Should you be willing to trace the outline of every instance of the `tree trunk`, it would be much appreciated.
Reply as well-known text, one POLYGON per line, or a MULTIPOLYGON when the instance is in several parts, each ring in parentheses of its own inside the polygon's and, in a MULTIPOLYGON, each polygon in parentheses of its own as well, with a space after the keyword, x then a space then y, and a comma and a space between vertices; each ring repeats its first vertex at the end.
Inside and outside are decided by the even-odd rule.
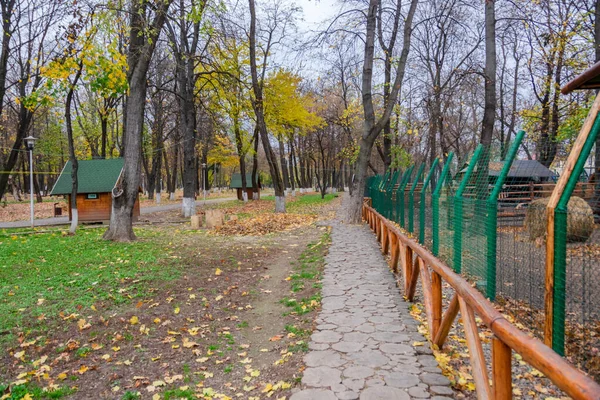
POLYGON ((68 142, 69 150, 69 157, 72 168, 71 176, 72 180, 72 186, 70 199, 71 201, 71 223, 69 231, 71 235, 75 234, 78 224, 78 210, 77 203, 78 181, 78 161, 76 157, 72 125, 71 107, 75 88, 82 72, 83 67, 83 63, 80 61, 76 74, 72 83, 70 82, 70 87, 66 97, 65 106, 65 118, 68 142))
POLYGON ((288 171, 287 161, 285 157, 285 147, 282 139, 278 137, 279 151, 280 161, 282 172, 282 176, 284 188, 286 190, 291 187, 290 182, 290 177, 288 171))
POLYGON ((485 84, 484 89, 485 93, 484 108, 484 112, 480 142, 483 146, 483 151, 478 163, 477 192, 479 197, 487 197, 487 190, 488 182, 490 150, 494 129, 496 106, 496 76, 497 64, 496 55, 495 0, 486 0, 485 5, 485 72, 485 84))
POLYGON ((361 223, 363 197, 365 186, 367 169, 372 149, 376 139, 389 119, 397 100, 402 84, 411 43, 412 29, 412 23, 418 2, 418 0, 411 0, 410 7, 405 20, 403 36, 403 46, 400 56, 396 61, 396 74, 387 104, 377 121, 372 96, 372 84, 375 43, 376 17, 379 4, 379 0, 370 0, 367 18, 364 58, 362 77, 362 98, 364 117, 364 131, 360 141, 359 155, 355 167, 355 177, 353 195, 347 200, 345 221, 351 223, 361 223))
POLYGON ((128 68, 129 94, 124 112, 123 150, 124 154, 124 165, 121 177, 113 191, 112 209, 109 228, 104 235, 104 239, 123 242, 131 241, 136 239, 132 226, 134 206, 138 196, 138 191, 140 184, 141 162, 141 148, 144 119, 144 109, 146 102, 147 74, 152 55, 159 35, 165 22, 166 13, 172 0, 164 0, 159 2, 155 11, 155 17, 150 27, 145 24, 147 4, 134 1, 130 3, 130 33, 128 55, 128 68))
MULTIPOLYGON (((257 125, 267 160, 275 191, 275 212, 280 213, 285 213, 285 200, 283 183, 275 155, 271 146, 264 116, 263 89, 263 80, 259 81, 256 60, 256 17, 255 4, 254 0, 249 0, 250 16, 251 17, 249 38, 250 44, 250 58, 252 81, 252 85, 254 96, 252 100, 252 104, 256 115, 257 125)), ((262 68, 266 68, 265 64, 262 68)))
POLYGON ((259 200, 258 175, 258 157, 259 135, 258 126, 255 126, 253 141, 254 139, 254 146, 252 174, 251 178, 252 182, 253 194, 252 200, 259 200))
MULTIPOLYGON (((600 215, 600 135, 596 138, 595 149, 595 182, 594 201, 592 205, 595 215, 600 215)), ((596 0, 595 5, 594 35, 595 53, 595 61, 599 63, 600 59, 600 0, 596 0)))

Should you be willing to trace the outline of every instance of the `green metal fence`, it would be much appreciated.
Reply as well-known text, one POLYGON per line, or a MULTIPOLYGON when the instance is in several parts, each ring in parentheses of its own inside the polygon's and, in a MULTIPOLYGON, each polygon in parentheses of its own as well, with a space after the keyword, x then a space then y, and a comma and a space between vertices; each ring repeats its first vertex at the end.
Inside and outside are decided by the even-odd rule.
MULTIPOLYGON (((489 148, 479 145, 467 161, 459 160, 451 153, 430 165, 412 166, 403 173, 397 171, 369 178, 367 191, 376 209, 409 233, 457 272, 469 279, 484 295, 499 305, 518 322, 528 327, 536 337, 543 339, 544 307, 545 250, 543 243, 546 219, 544 215, 536 215, 535 208, 552 192, 555 178, 549 170, 533 160, 516 160, 525 134, 521 131, 516 136, 502 161, 497 148, 489 148), (541 237, 533 237, 536 230, 542 229, 541 237)), ((594 230, 589 238, 581 238, 579 244, 570 244, 568 221, 575 217, 568 200, 582 195, 578 185, 578 179, 600 128, 600 118, 594 125, 593 130, 576 167, 576 171, 557 207, 555 217, 555 261, 553 347, 558 353, 568 355, 593 376, 600 377, 600 299, 596 294, 600 289, 600 229, 594 230)))

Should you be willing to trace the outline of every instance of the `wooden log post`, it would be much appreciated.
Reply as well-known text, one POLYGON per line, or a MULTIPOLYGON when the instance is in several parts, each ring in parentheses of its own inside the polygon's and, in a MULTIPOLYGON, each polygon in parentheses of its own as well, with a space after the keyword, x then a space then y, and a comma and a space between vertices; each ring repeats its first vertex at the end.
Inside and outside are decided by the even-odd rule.
POLYGON ((494 400, 512 400, 512 382, 511 361, 512 349, 497 338, 492 339, 492 368, 493 382, 494 400))
POLYGON ((422 280, 422 287, 424 300, 424 304, 426 312, 428 327, 430 333, 430 337, 433 337, 434 333, 433 328, 433 311, 432 292, 432 288, 431 277, 428 269, 422 258, 416 257, 418 258, 418 262, 421 280, 422 280))
POLYGON ((405 285, 404 292, 406 294, 408 293, 409 285, 412 278, 413 264, 413 251, 411 247, 405 245, 405 254, 403 267, 403 276, 405 285))

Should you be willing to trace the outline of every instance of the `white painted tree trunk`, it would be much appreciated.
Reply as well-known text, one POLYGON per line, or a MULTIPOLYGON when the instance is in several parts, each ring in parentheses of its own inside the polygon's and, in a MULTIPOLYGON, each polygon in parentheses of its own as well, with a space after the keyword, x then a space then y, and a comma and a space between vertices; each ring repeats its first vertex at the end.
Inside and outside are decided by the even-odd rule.
POLYGON ((278 213, 284 213, 286 212, 285 201, 285 196, 275 196, 275 212, 278 213))
POLYGON ((175 193, 173 192, 172 191, 169 195, 169 200, 174 201, 175 199, 175 193))
POLYGON ((155 194, 155 198, 156 204, 160 204, 161 202, 161 194, 162 193, 158 192, 155 194))
POLYGON ((76 231, 78 224, 78 212, 77 208, 72 208, 71 213, 72 217, 70 226, 69 233, 73 235, 77 232, 76 231))
POLYGON ((243 191, 242 194, 243 202, 247 202, 248 200, 248 195, 246 191, 243 191))
POLYGON ((259 195, 258 192, 253 192, 252 196, 253 200, 257 200, 259 199, 259 195))
POLYGON ((182 203, 182 213, 184 217, 188 218, 196 214, 196 205, 195 200, 192 196, 192 198, 188 198, 184 197, 182 203))

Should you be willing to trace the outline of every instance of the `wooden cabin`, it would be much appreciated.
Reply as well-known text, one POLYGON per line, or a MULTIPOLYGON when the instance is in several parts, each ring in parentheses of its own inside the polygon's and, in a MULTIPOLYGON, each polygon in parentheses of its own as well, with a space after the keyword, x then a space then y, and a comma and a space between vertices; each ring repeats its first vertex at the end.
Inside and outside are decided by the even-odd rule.
MULTIPOLYGON (((231 179, 230 188, 237 189, 237 197, 239 200, 243 200, 242 191, 242 180, 241 173, 233 173, 231 179)), ((246 177, 246 190, 248 200, 253 200, 253 195, 254 189, 252 185, 252 174, 247 172, 246 177)), ((260 179, 260 173, 257 176, 257 185, 258 199, 260 199, 260 190, 262 187, 260 179)))
MULTIPOLYGON (((104 222, 110 220, 112 205, 112 192, 122 172, 124 162, 122 158, 106 159, 84 160, 78 162, 78 184, 77 199, 78 221, 83 222, 104 222)), ((68 199, 69 221, 72 217, 71 202, 72 180, 71 175, 72 169, 70 160, 65 166, 52 190, 51 195, 66 195, 68 199)), ((139 195, 135 202, 133 218, 135 222, 140 214, 139 195)))

